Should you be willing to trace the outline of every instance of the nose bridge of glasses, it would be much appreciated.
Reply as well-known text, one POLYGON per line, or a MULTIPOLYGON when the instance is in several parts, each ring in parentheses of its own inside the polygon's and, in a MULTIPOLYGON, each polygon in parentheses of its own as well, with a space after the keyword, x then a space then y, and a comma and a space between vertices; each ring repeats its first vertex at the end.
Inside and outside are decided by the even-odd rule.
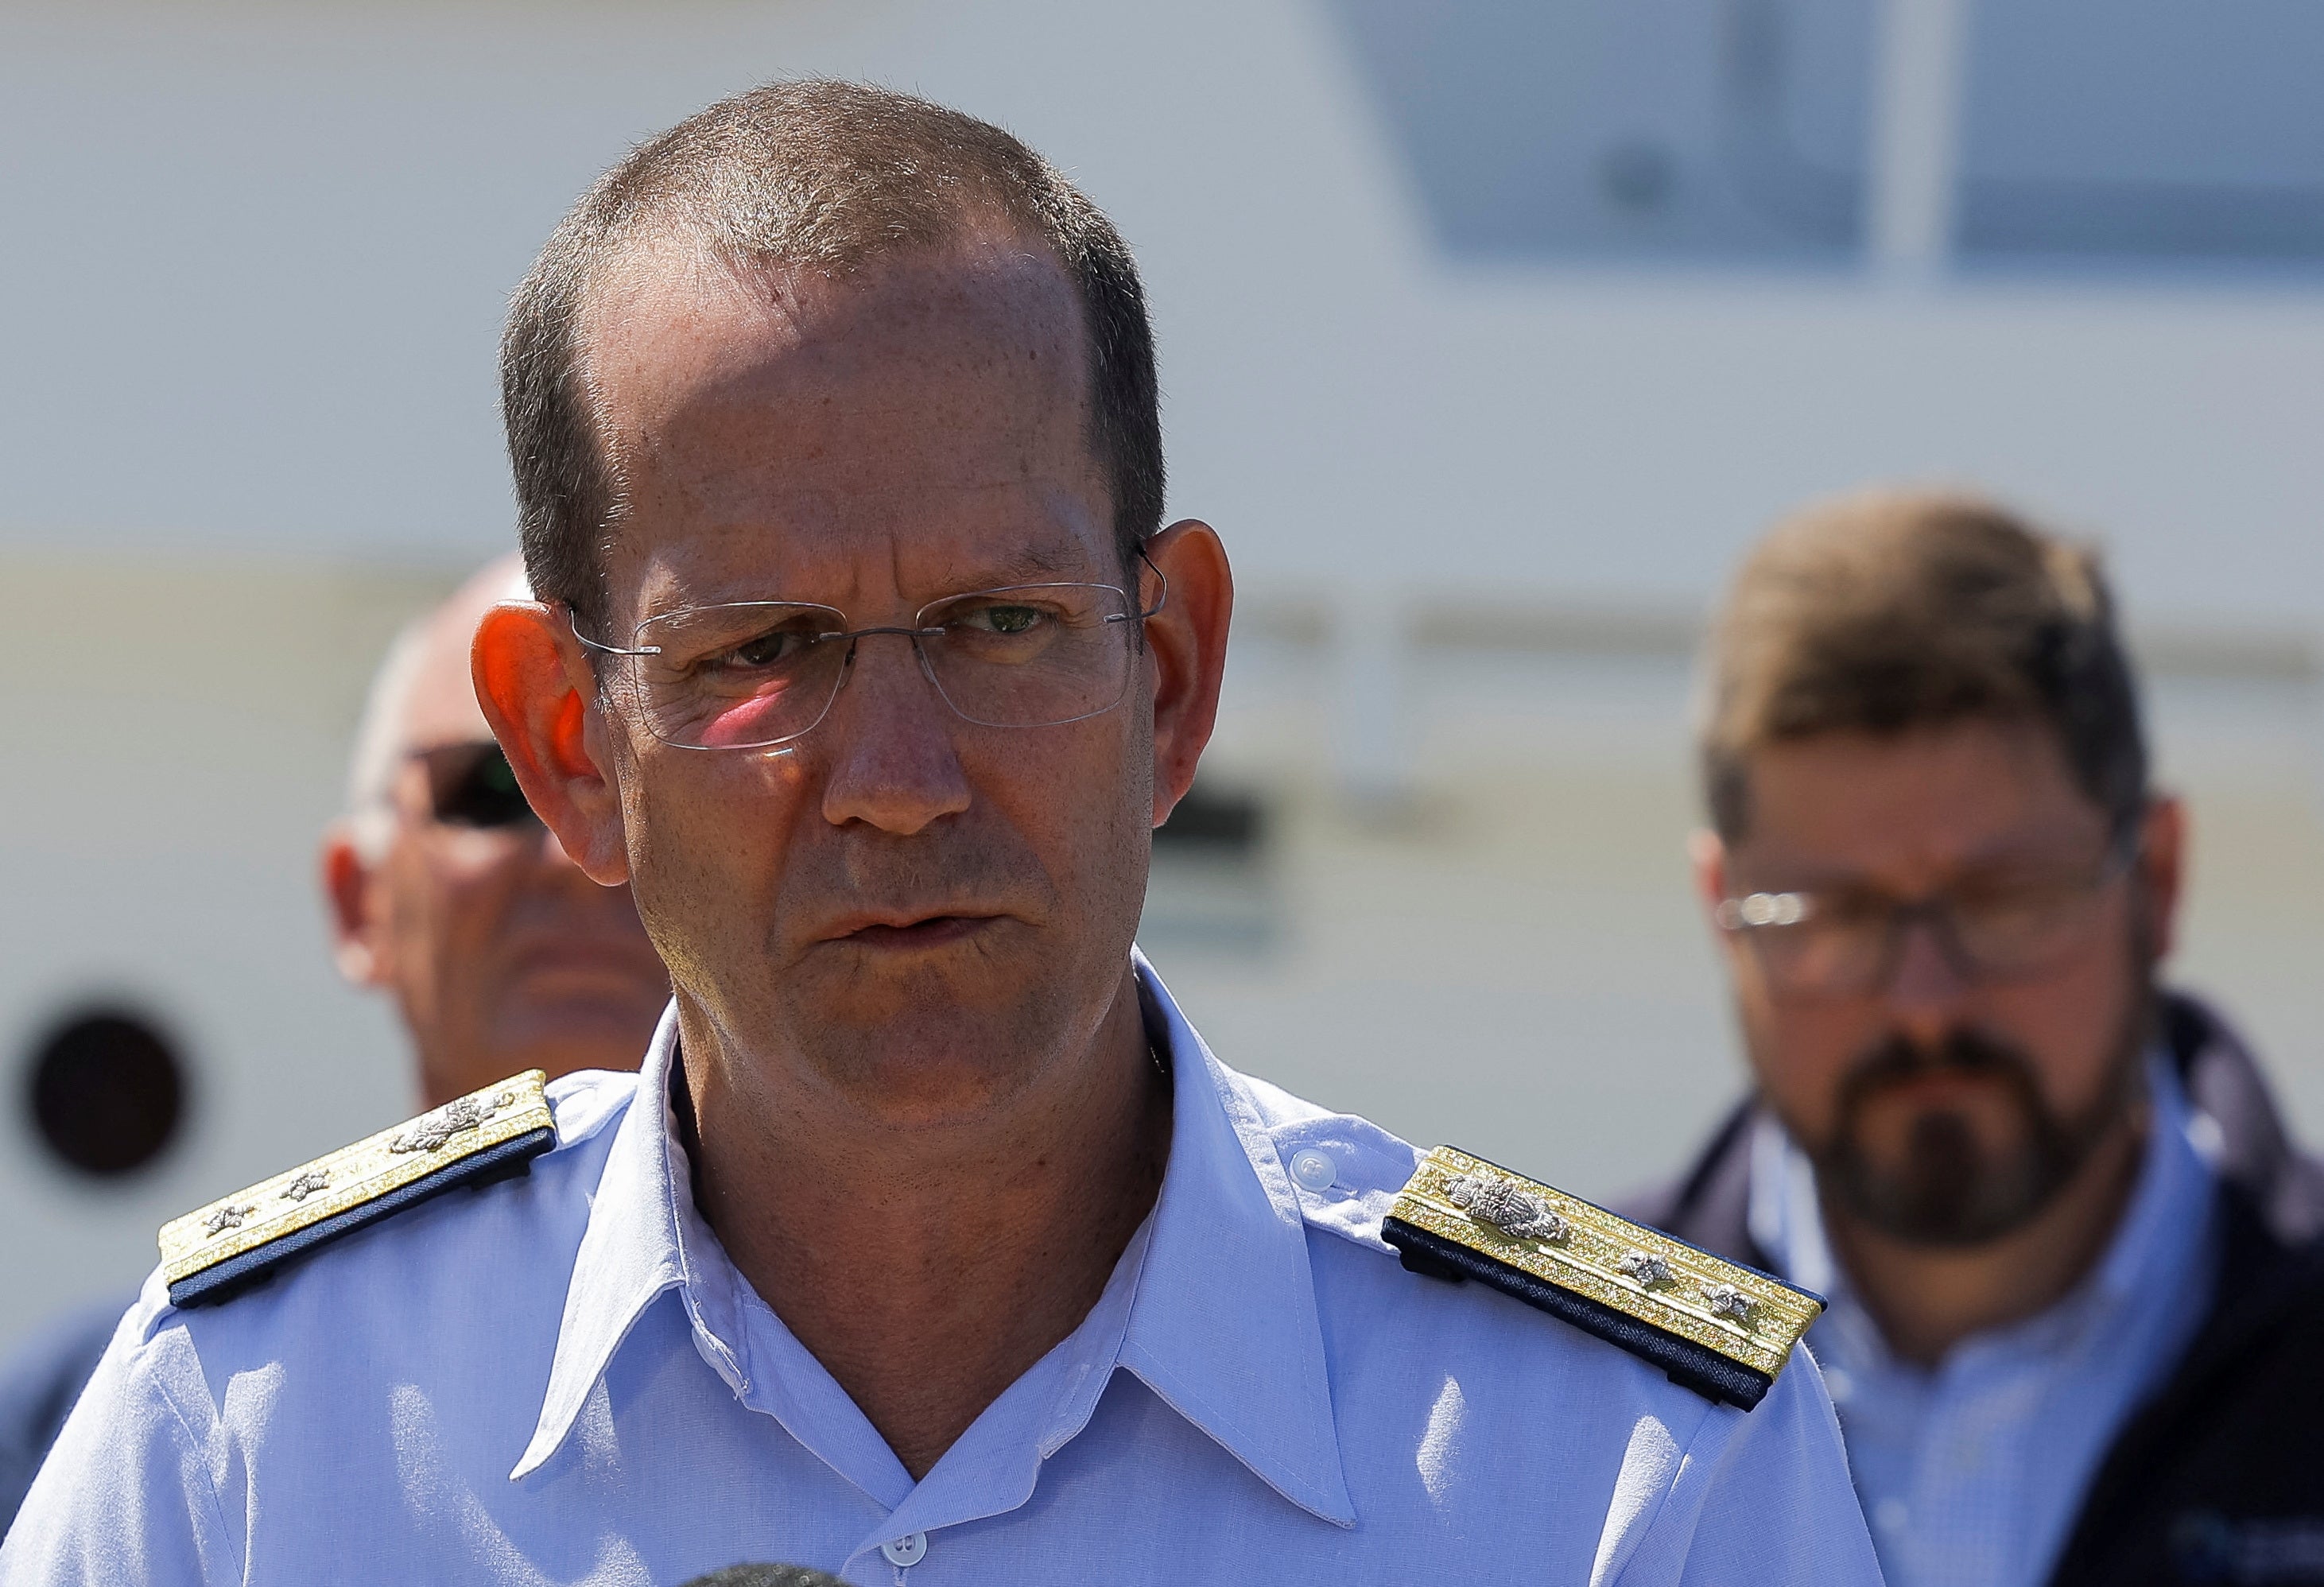
POLYGON ((1950 900, 1936 897, 1895 905, 1887 915, 1877 985, 1893 999, 1902 1001, 1949 1001, 1981 977, 1981 970, 1967 950, 1950 900))
MULTIPOLYGON (((863 665, 862 640, 886 637, 905 640, 908 646, 908 662, 905 655, 895 655, 890 663, 878 663, 884 677, 887 666, 908 667, 917 673, 927 690, 950 715, 960 715, 945 690, 931 651, 931 642, 942 637, 944 630, 935 627, 901 625, 873 625, 819 636, 824 642, 844 647, 841 668, 834 685, 834 703, 842 693, 864 694, 867 684, 856 677, 863 665)), ((874 685, 884 688, 892 685, 874 685)))
POLYGON ((940 626, 913 625, 874 625, 820 634, 816 638, 825 642, 846 642, 852 654, 857 642, 864 638, 889 635, 903 637, 912 641, 917 649, 924 640, 939 636, 945 632, 940 626))

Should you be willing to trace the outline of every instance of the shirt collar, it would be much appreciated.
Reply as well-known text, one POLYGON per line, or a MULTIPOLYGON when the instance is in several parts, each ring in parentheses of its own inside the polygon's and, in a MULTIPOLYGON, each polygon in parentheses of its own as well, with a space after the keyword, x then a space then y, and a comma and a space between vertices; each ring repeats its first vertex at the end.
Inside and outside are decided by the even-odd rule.
POLYGON ((1346 1527, 1355 1519, 1342 1466, 1304 1219, 1286 1169, 1247 1088, 1206 1047, 1141 955, 1135 962, 1157 1038, 1166 1036, 1176 1089, 1171 1160, 1152 1221, 1151 1240, 1121 1351, 1121 1365, 1291 1501, 1323 1518, 1346 1527))
MULTIPOLYGON (((615 1129, 574 1266, 541 1410, 530 1441, 510 1475, 515 1481, 539 1470, 560 1447, 611 1359, 647 1306, 668 1289, 680 1290, 706 1358, 739 1395, 745 1385, 733 1352, 702 1315, 706 1287, 697 1281, 698 1254, 715 1241, 691 1204, 689 1175, 670 1109, 669 1082, 678 1038, 675 1001, 666 1009, 647 1051, 629 1105, 615 1129)), ((730 1311, 733 1298, 708 1288, 715 1309, 730 1311)))
POLYGON ((2217 1125, 2193 1109, 2173 1063, 2159 1052, 2148 1063, 2148 1084, 2152 1110, 2149 1137, 2138 1181, 2117 1232, 2093 1275, 2092 1289, 2109 1305, 2126 1305, 2144 1295, 2163 1293, 2150 1282, 2191 1259, 2205 1226, 2216 1172, 2200 1142, 2217 1132, 2217 1125))
MULTIPOLYGON (((2155 1053, 2145 1063, 2152 1117, 2136 1183, 2117 1228, 2089 1279, 2046 1312, 2003 1332, 2027 1338, 2085 1321, 2093 1321, 2135 1301, 2197 1258, 2215 1174, 2200 1147, 2205 1119, 2194 1112, 2172 1063, 2155 1053)), ((1762 1112, 1753 1130, 1747 1220, 1751 1238, 1787 1281, 1830 1297, 1831 1321, 1855 1351, 1885 1359, 1887 1352, 1830 1247, 1810 1161, 1772 1114, 1762 1112)))
MULTIPOLYGON (((1291 1502, 1342 1527, 1355 1523, 1342 1464, 1304 1223, 1288 1176, 1247 1089, 1206 1047, 1142 955, 1132 955, 1151 1037, 1168 1056, 1175 1087, 1171 1158, 1155 1210, 1129 1247, 1091 1316, 1032 1373, 1057 1385, 1037 1420, 1024 1425, 1030 1456, 1046 1459, 1085 1427, 1114 1366, 1125 1370, 1291 1502)), ((643 1311, 667 1290, 679 1292, 703 1355, 739 1398, 755 1396, 733 1342, 744 1338, 742 1312, 757 1306, 696 1212, 668 1097, 678 1032, 673 1007, 654 1035, 629 1110, 617 1127, 575 1264, 539 1420, 512 1480, 539 1470, 565 1442, 589 1395, 643 1311)), ((808 1375, 791 1352, 779 1352, 762 1370, 808 1375)), ((1010 1392, 991 1408, 1013 1424, 1025 1397, 1010 1392)), ((982 1418, 962 1442, 982 1441, 982 1418)))

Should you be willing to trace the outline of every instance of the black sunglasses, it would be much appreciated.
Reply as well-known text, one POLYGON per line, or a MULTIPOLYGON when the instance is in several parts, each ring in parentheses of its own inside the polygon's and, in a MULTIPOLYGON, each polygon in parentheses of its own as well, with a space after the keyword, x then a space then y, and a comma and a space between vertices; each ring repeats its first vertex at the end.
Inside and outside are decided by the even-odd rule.
POLYGON ((438 824, 487 829, 508 828, 537 820, 498 743, 488 741, 481 743, 456 743, 415 752, 414 757, 425 769, 429 786, 430 816, 438 824))

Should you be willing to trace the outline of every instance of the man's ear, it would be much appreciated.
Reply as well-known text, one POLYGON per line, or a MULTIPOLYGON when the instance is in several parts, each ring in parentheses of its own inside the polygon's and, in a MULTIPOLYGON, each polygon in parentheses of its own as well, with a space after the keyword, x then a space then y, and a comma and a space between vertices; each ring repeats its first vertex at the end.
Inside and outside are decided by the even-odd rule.
POLYGON ((1192 784, 1200 758, 1214 728, 1231 623, 1233 595, 1231 574, 1219 535, 1206 523, 1188 519, 1174 524, 1147 542, 1144 554, 1163 579, 1145 574, 1143 597, 1148 606, 1159 595, 1163 605, 1144 625, 1154 669, 1154 756, 1153 824, 1160 826, 1192 784))
POLYGON ((318 867, 330 921, 335 962, 346 980, 361 986, 374 987, 385 984, 389 974, 385 935, 372 909, 372 868, 361 856, 350 821, 343 818, 333 822, 326 832, 318 854, 318 867))
POLYGON ((511 600, 492 607, 479 624, 471 650, 472 676, 481 708, 530 803, 581 870, 603 886, 619 886, 629 880, 619 789, 612 771, 593 669, 560 604, 511 600))
MULTIPOLYGON (((1694 891, 1707 918, 1715 925, 1720 904, 1729 896, 1727 852, 1722 839, 1711 828, 1697 828, 1689 835, 1686 844, 1694 891)), ((1723 940, 1729 934, 1722 931, 1714 934, 1723 940)))
POLYGON ((2182 892, 2189 823, 2182 800, 2166 794, 2152 799, 2144 819, 2141 848, 2137 864, 2151 950, 2158 962, 2169 954, 2174 945, 2178 909, 2182 892))

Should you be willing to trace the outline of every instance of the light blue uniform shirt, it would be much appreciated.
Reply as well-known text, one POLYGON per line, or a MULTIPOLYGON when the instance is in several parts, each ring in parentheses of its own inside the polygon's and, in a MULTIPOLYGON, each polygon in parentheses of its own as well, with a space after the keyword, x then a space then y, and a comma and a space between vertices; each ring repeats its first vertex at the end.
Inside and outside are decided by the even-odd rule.
POLYGON ((2214 1289, 2214 1176, 2200 1142, 2211 1121, 2193 1113, 2169 1063, 2149 1063, 2153 1115, 2138 1178, 2119 1226, 2089 1279, 2059 1303, 2031 1319, 1961 1341, 1933 1371, 1895 1357, 1830 1251, 1809 1162, 1772 1120, 1755 1137, 1748 1214, 1754 1239, 1790 1281, 1824 1294, 1832 1304, 1808 1336, 1839 1408, 1856 1482, 1890 1587, 2034 1587, 2047 1579, 2105 1453, 2131 1413, 2162 1387, 2200 1326, 2214 1289))
POLYGON ((953 1584, 1498 1582, 1875 1583, 1877 1577, 1827 1395, 1803 1351, 1753 1413, 1711 1405, 1633 1357, 1489 1289, 1411 1276, 1377 1238, 1386 1204, 1416 1165, 1413 1149, 1361 1120, 1328 1114, 1219 1065, 1141 964, 1168 1023, 1176 1127, 1163 1191, 1085 1322, 1002 1394, 917 1483, 845 1393, 741 1277, 696 1210, 667 1099, 676 1022, 666 1017, 641 1075, 578 1075, 550 1088, 559 1142, 522 1180, 437 1198, 291 1266, 267 1287, 209 1309, 173 1310, 156 1279, 129 1314, 0 1555, 0 1583, 250 1582, 673 1583, 739 1561, 813 1564, 858 1583, 953 1584))

